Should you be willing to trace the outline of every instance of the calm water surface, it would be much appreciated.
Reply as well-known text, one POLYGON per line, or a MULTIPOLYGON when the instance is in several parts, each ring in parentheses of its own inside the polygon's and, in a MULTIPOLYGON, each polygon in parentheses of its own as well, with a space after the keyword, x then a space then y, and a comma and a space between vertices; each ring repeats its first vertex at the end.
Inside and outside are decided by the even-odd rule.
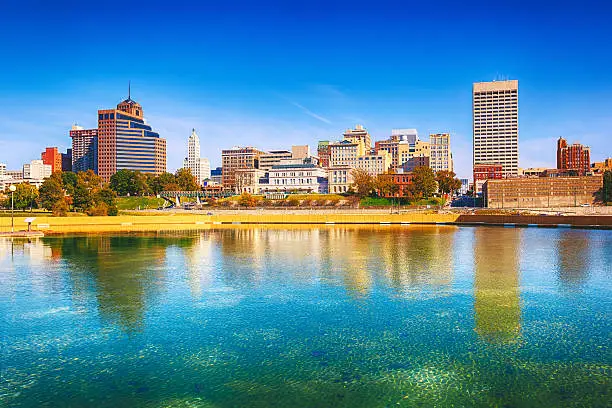
POLYGON ((0 406, 23 407, 56 406, 127 407, 345 406, 350 407, 415 406, 607 406, 612 398, 612 231, 537 229, 426 227, 305 228, 287 229, 241 228, 237 227, 192 234, 171 235, 50 237, 29 242, 0 240, 0 406))

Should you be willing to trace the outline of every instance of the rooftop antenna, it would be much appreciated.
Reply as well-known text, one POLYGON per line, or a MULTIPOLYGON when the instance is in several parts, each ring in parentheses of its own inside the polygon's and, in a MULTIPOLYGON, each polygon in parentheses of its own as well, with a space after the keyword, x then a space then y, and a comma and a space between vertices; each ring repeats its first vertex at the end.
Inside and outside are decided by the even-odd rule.
POLYGON ((128 83, 128 100, 131 100, 131 80, 129 80, 128 83))

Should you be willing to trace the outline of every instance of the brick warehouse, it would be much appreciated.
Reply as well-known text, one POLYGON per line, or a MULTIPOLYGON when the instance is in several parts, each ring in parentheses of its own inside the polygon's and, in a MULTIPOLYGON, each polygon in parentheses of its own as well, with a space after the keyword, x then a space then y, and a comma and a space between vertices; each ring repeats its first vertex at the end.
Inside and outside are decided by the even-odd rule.
POLYGON ((603 187, 603 176, 585 176, 581 177, 556 177, 520 178, 497 180, 488 180, 483 186, 483 195, 486 208, 533 208, 556 207, 566 207, 579 206, 583 204, 591 204, 595 201, 597 193, 603 187))

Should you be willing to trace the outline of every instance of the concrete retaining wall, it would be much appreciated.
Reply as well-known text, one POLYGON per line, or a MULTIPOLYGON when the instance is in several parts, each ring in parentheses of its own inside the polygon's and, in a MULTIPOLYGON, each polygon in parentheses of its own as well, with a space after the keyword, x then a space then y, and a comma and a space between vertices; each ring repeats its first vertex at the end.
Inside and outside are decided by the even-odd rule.
MULTIPOLYGON (((343 225, 350 224, 360 225, 413 224, 485 225, 526 226, 564 226, 612 228, 612 217, 608 216, 523 216, 432 214, 411 213, 407 214, 318 214, 314 213, 300 214, 220 214, 211 215, 178 215, 144 216, 90 217, 37 217, 32 226, 32 230, 52 233, 81 232, 85 233, 98 232, 119 232, 142 231, 191 230, 208 229, 216 225, 259 224, 343 225)), ((10 231, 11 218, 5 217, 0 219, 0 231, 10 231)), ((16 230, 26 229, 25 217, 15 217, 16 230)))

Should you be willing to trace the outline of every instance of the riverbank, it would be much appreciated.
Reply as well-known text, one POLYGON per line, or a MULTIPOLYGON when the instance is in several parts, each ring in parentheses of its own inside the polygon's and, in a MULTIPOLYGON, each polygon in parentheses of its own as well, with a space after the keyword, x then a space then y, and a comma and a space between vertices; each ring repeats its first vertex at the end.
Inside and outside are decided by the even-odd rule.
MULTIPOLYGON (((273 212, 252 210, 240 212, 225 212, 221 211, 207 214, 173 213, 161 215, 122 215, 114 217, 59 217, 45 216, 37 217, 32 224, 32 230, 47 234, 62 233, 131 232, 144 231, 203 230, 220 225, 388 225, 466 225, 470 226, 487 225, 510 227, 562 227, 612 229, 612 216, 554 216, 532 215, 489 215, 450 213, 416 212, 395 214, 373 211, 320 212, 316 211, 292 212, 273 212)), ((0 218, 0 232, 10 232, 10 218, 0 218)), ((25 229, 26 225, 23 217, 16 217, 15 224, 17 230, 25 229)))

